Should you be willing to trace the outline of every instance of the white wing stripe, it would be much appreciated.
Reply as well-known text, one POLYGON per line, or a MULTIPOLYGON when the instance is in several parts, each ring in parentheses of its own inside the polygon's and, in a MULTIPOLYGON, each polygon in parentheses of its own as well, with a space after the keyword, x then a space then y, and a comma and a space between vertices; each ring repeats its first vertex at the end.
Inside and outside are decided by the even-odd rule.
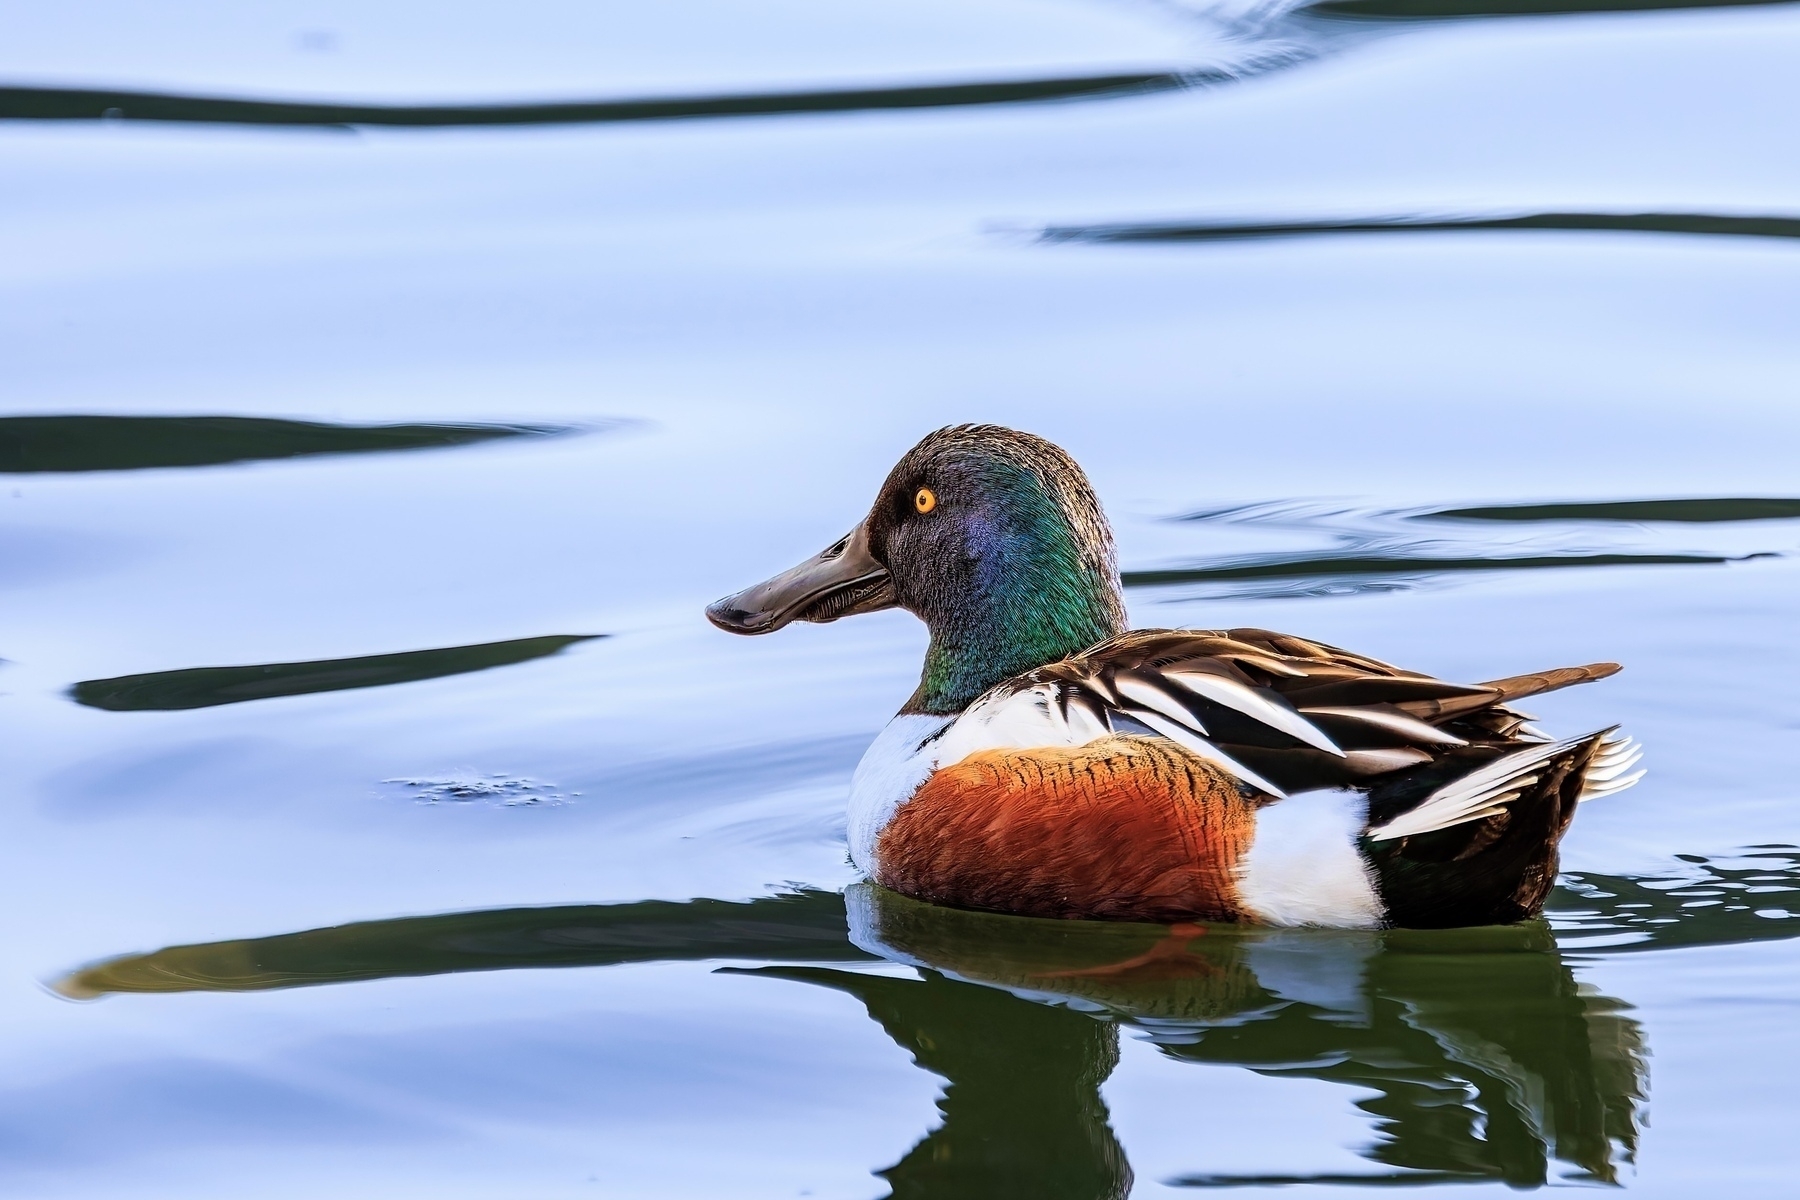
POLYGON ((1208 673, 1171 670, 1163 673, 1163 677, 1184 687, 1202 697, 1238 711, 1316 748, 1339 757, 1345 754, 1330 737, 1297 712, 1278 704, 1237 682, 1208 673))
POLYGON ((1352 750, 1345 755, 1346 765, 1363 774, 1375 774, 1419 765, 1431 761, 1431 755, 1426 751, 1414 748, 1392 748, 1384 749, 1352 750))
POLYGON ((1115 678, 1114 684, 1122 696, 1187 728, 1203 735, 1208 732, 1202 722, 1172 697, 1153 685, 1131 677, 1122 675, 1115 678))
POLYGON ((1442 730, 1407 714, 1350 707, 1306 707, 1299 710, 1302 715, 1328 715, 1355 720, 1396 733, 1414 740, 1432 744, 1459 746, 1468 744, 1466 740, 1442 730))

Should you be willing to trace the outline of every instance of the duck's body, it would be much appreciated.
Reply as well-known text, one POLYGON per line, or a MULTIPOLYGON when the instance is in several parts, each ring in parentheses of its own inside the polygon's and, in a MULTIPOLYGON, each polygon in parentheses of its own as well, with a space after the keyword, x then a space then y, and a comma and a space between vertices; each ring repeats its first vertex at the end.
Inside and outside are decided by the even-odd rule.
POLYGON ((1043 916, 1166 921, 1204 920, 1345 926, 1444 926, 1512 921, 1538 913, 1554 879, 1558 844, 1580 800, 1629 786, 1636 749, 1608 731, 1555 742, 1531 729, 1507 701, 1614 673, 1610 663, 1468 685, 1451 684, 1306 640, 1254 629, 1126 631, 1110 534, 1081 470, 1049 442, 996 427, 962 426, 930 434, 894 470, 867 521, 816 559, 708 609, 714 622, 735 632, 767 632, 795 619, 821 621, 900 604, 925 618, 933 635, 920 688, 869 749, 853 778, 848 828, 852 859, 872 880, 911 896, 958 906, 1043 916))
POLYGON ((1136 631, 1005 682, 957 716, 901 713, 869 748, 852 782, 849 825, 852 859, 871 879, 906 894, 954 905, 1042 916, 1178 921, 1192 919, 1345 926, 1478 924, 1516 920, 1537 912, 1553 880, 1556 843, 1580 799, 1607 789, 1634 760, 1630 743, 1600 733, 1559 743, 1536 737, 1503 701, 1612 674, 1610 663, 1470 686, 1449 684, 1284 635, 1243 628, 1229 631, 1136 631))

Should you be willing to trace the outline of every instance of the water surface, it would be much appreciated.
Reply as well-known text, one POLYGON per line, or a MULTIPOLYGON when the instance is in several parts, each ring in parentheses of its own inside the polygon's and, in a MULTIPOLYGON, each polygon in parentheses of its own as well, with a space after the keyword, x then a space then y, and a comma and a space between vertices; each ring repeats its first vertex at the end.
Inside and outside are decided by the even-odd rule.
POLYGON ((149 11, 98 2, 5 16, 0 46, 0 717, 7 732, 0 1188, 29 1197, 1146 1196, 1212 1190, 1449 1195, 1576 1184, 1671 1197, 1792 1190, 1800 813, 1787 770, 1800 710, 1796 640, 1800 159, 1780 151, 1800 96, 1800 11, 1790 5, 981 3, 450 7, 397 3, 287 15, 191 2, 149 11), (915 683, 923 631, 898 612, 739 640, 707 627, 701 606, 829 544, 862 514, 892 461, 927 429, 994 419, 1051 436, 1083 461, 1114 518, 1137 624, 1278 627, 1459 680, 1616 659, 1624 673, 1530 706, 1557 733, 1621 724, 1646 744, 1647 781, 1581 812, 1545 922, 1438 934, 1101 927, 944 912, 858 884, 843 852, 843 800, 857 756, 915 683))

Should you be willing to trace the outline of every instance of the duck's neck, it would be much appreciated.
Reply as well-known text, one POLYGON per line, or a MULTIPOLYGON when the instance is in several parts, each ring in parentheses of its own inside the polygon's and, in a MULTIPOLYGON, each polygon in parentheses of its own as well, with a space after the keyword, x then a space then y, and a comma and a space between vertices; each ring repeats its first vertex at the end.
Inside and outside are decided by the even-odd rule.
POLYGON ((1008 678, 1070 656, 1125 630, 1125 610, 1116 572, 1109 561, 1098 571, 1095 564, 1053 560, 1049 562, 1011 562, 977 573, 989 577, 945 612, 926 615, 931 635, 920 684, 902 711, 935 714, 958 714, 990 688, 1008 678))

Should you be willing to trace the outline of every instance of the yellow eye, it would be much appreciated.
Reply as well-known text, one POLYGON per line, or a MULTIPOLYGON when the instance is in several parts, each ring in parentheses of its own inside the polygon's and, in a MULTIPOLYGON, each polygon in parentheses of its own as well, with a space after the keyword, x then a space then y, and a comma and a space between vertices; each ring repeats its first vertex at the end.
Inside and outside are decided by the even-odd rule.
POLYGON ((927 514, 933 511, 937 505, 937 498, 931 489, 922 487, 916 493, 914 499, 914 507, 919 514, 927 514))

